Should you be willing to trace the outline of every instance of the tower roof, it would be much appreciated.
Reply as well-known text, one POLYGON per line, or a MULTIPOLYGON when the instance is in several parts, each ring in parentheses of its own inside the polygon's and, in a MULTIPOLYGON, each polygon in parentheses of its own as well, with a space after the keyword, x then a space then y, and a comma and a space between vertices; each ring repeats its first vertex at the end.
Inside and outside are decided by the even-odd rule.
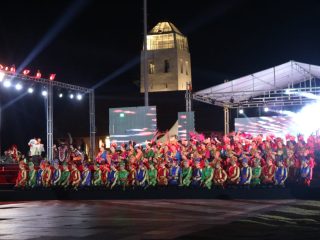
POLYGON ((152 29, 149 33, 152 34, 171 33, 177 33, 182 35, 182 33, 178 30, 176 26, 170 22, 166 21, 164 22, 160 22, 155 26, 152 29))

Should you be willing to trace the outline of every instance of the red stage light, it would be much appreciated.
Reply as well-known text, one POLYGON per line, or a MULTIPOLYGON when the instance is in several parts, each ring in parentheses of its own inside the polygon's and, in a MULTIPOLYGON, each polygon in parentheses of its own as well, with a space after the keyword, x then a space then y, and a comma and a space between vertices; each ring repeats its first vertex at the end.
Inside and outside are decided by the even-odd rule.
POLYGON ((41 78, 41 74, 40 70, 38 70, 35 77, 37 78, 41 78))
POLYGON ((31 71, 27 69, 26 68, 23 72, 24 75, 28 75, 30 72, 31 71))
POLYGON ((0 68, 1 70, 4 69, 4 66, 0 64, 0 68))
POLYGON ((15 73, 16 70, 15 65, 12 65, 10 69, 10 72, 15 73))
POLYGON ((53 81, 55 78, 56 74, 50 74, 49 80, 53 81))
POLYGON ((9 71, 9 67, 7 65, 5 68, 5 71, 9 71))

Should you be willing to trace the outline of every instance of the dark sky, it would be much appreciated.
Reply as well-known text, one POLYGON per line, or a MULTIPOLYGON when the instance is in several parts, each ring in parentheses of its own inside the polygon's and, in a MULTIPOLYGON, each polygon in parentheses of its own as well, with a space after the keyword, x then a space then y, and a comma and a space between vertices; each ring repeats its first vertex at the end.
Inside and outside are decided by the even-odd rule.
MULTIPOLYGON (((41 68, 42 74, 57 73, 56 80, 88 87, 91 87, 102 81, 106 82, 96 90, 97 134, 102 135, 108 132, 108 107, 143 106, 143 98, 136 83, 140 76, 138 57, 142 46, 143 22, 142 0, 92 1, 13 1, 1 1, 0 14, 0 63, 7 65, 14 64, 18 67, 39 45, 44 48, 28 62, 27 68, 34 71, 41 68)), ((148 25, 150 30, 158 21, 167 20, 172 22, 188 37, 191 55, 193 84, 194 90, 198 90, 218 84, 229 78, 229 80, 292 60, 320 65, 320 1, 268 1, 244 0, 212 1, 160 0, 149 0, 148 17, 148 25)), ((39 95, 23 97, 3 111, 2 132, 1 136, 3 148, 13 143, 26 144, 27 140, 35 135, 45 137, 46 128, 44 108, 44 102, 39 95)), ((54 120, 55 136, 63 136, 67 131, 75 135, 88 135, 88 104, 87 99, 80 103, 74 101, 57 99, 54 110, 54 120)), ((167 129, 176 121, 178 111, 184 111, 184 92, 150 94, 150 104, 158 106, 158 125, 161 131, 167 129)), ((201 131, 223 129, 223 117, 222 110, 196 101, 193 107, 196 113, 196 130, 201 131)), ((0 89, 1 105, 7 104, 19 95, 12 90, 0 89)))

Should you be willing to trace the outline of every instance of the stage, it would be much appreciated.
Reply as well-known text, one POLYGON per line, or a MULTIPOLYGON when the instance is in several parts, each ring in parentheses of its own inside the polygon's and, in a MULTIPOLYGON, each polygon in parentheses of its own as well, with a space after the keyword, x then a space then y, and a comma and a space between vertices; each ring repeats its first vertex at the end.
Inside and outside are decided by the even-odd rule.
POLYGON ((109 199, 120 200, 159 199, 224 199, 228 200, 233 199, 300 199, 320 199, 320 188, 291 187, 285 188, 269 188, 265 187, 251 189, 239 188, 234 189, 230 188, 224 189, 213 189, 209 190, 203 189, 177 188, 164 188, 141 190, 143 189, 128 189, 125 191, 118 189, 110 190, 105 188, 81 190, 76 191, 72 190, 54 189, 16 190, 12 187, 7 186, 0 189, 0 201, 23 201, 46 200, 111 200, 109 199))
POLYGON ((319 234, 319 218, 320 206, 318 201, 292 200, 156 200, 129 200, 79 201, 59 201, 43 201, 8 203, 0 203, 1 220, 0 229, 0 239, 102 239, 213 239, 246 239, 250 238, 267 239, 278 239, 282 238, 295 239, 312 239, 319 234))

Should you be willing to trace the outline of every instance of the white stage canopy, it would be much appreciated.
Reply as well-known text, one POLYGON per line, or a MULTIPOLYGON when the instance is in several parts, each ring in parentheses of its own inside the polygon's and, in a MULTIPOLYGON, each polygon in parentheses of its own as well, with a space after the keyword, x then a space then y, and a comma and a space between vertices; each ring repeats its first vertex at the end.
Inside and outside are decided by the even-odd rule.
POLYGON ((193 93, 193 99, 215 105, 230 108, 244 107, 275 106, 298 105, 315 99, 308 98, 303 94, 296 94, 302 92, 316 95, 320 94, 319 84, 317 84, 316 79, 320 79, 320 66, 313 65, 294 61, 289 61, 289 62, 261 71, 230 81, 193 93))

